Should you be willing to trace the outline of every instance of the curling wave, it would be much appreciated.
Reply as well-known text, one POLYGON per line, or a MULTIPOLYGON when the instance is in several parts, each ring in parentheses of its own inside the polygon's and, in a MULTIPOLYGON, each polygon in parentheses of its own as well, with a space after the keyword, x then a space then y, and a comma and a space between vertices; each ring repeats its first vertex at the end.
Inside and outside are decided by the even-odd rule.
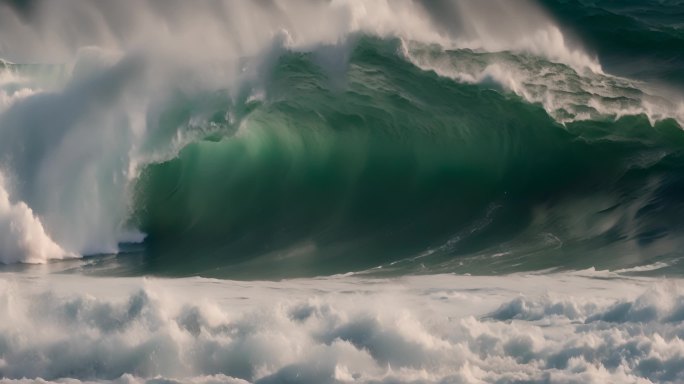
POLYGON ((143 241, 144 272, 169 274, 292 276, 360 271, 452 271, 498 273, 522 269, 596 267, 622 269, 659 262, 674 264, 681 248, 683 110, 680 100, 655 86, 606 74, 599 61, 566 35, 541 8, 530 2, 369 2, 222 3, 172 7, 156 1, 107 5, 74 0, 59 9, 48 3, 20 12, 2 5, 0 37, 25 32, 23 42, 3 38, 1 55, 14 62, 54 64, 2 64, 0 75, 0 148, 5 202, 0 219, 18 235, 2 237, 0 262, 43 262, 49 259, 118 252, 124 243, 143 241), (92 32, 73 40, 68 25, 92 32), (31 29, 49 28, 54 33, 40 39, 31 29), (242 21, 259 19, 263 28, 242 21), (310 20, 336 20, 320 26, 310 20))
MULTIPOLYGON (((490 90, 488 85, 465 85, 420 69, 402 58, 400 41, 363 39, 352 54, 344 90, 337 89, 315 66, 309 55, 291 54, 283 56, 275 68, 275 80, 267 89, 268 100, 250 102, 247 115, 231 126, 228 121, 213 124, 230 127, 183 148, 175 159, 147 166, 136 183, 136 223, 147 235, 151 253, 162 255, 153 268, 181 263, 185 271, 220 273, 269 268, 277 274, 330 273, 404 265, 431 270, 438 265, 458 269, 466 256, 507 253, 504 260, 480 260, 472 266, 486 271, 494 262, 499 270, 509 270, 521 254, 533 255, 522 267, 581 266, 589 260, 604 268, 622 265, 618 255, 627 253, 635 264, 676 252, 680 231, 676 213, 683 207, 676 189, 680 183, 682 130, 675 119, 660 120, 652 126, 646 114, 621 117, 596 112, 595 120, 573 120, 561 125, 543 109, 508 94, 490 90), (610 254, 597 259, 594 254, 610 254)), ((219 110, 214 116, 230 115, 230 111, 219 110)), ((467 59, 473 52, 462 51, 467 59)))

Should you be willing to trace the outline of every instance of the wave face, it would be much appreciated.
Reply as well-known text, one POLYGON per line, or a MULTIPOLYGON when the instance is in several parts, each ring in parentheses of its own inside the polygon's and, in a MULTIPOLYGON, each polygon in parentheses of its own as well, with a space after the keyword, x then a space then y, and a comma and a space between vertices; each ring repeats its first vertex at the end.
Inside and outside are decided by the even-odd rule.
POLYGON ((182 275, 287 277, 364 271, 378 273, 495 273, 552 268, 630 268, 661 263, 675 274, 683 243, 681 216, 684 211, 684 110, 678 78, 665 85, 676 62, 665 44, 650 73, 639 73, 613 64, 614 57, 628 57, 640 47, 626 36, 612 57, 609 47, 592 44, 608 33, 592 24, 593 17, 608 18, 636 34, 641 26, 628 20, 643 20, 644 42, 666 33, 674 42, 681 40, 681 25, 652 10, 616 9, 578 2, 512 2, 490 1, 373 2, 349 1, 316 2, 202 3, 192 7, 175 2, 97 3, 70 1, 57 8, 47 1, 0 9, 0 53, 5 58, 0 75, 0 230, 13 235, 0 237, 1 262, 32 262, 125 251, 142 254, 134 272, 182 275), (550 15, 567 13, 560 23, 572 33, 564 33, 550 15))

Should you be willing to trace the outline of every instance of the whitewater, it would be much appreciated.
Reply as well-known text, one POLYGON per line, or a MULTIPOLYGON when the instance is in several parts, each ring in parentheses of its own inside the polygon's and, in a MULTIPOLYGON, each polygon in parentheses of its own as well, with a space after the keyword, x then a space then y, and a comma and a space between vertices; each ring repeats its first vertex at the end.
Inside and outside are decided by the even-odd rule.
POLYGON ((335 277, 275 282, 244 282, 195 278, 169 280, 149 279, 75 278, 71 275, 5 277, 0 293, 3 311, 2 340, 4 382, 32 382, 26 377, 42 377, 47 382, 95 382, 300 383, 367 382, 380 383, 585 382, 678 382, 682 374, 682 324, 683 314, 681 282, 631 278, 605 272, 582 271, 560 275, 512 275, 504 278, 438 275, 386 280, 335 277))
POLYGON ((680 1, 491 0, 139 1, 0 1, 0 382, 117 383, 651 383, 684 381, 684 297, 682 293, 684 186, 684 7, 680 1))

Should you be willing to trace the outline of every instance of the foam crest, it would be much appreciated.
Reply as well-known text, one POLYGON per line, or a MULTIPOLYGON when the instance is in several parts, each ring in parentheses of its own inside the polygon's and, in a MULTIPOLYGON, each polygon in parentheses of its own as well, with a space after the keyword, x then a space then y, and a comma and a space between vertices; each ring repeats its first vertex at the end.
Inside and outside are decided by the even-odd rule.
POLYGON ((447 51, 410 43, 403 43, 403 52, 406 58, 422 69, 433 71, 441 76, 467 83, 494 83, 508 91, 515 93, 529 102, 542 105, 547 112, 558 121, 563 123, 580 120, 616 119, 629 115, 646 115, 653 125, 656 121, 672 118, 676 120, 680 126, 684 126, 684 115, 680 104, 664 97, 658 96, 644 84, 639 82, 604 74, 599 71, 580 71, 568 61, 555 63, 536 56, 512 54, 508 52, 493 53, 472 51, 467 49, 447 51))

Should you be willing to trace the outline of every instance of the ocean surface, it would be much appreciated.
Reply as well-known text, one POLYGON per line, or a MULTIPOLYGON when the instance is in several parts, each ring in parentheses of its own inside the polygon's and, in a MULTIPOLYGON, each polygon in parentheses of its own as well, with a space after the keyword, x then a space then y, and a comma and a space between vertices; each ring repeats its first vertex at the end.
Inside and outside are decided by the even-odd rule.
POLYGON ((0 382, 5 383, 624 383, 684 383, 684 0, 469 0, 133 1, 0 1, 0 382))

